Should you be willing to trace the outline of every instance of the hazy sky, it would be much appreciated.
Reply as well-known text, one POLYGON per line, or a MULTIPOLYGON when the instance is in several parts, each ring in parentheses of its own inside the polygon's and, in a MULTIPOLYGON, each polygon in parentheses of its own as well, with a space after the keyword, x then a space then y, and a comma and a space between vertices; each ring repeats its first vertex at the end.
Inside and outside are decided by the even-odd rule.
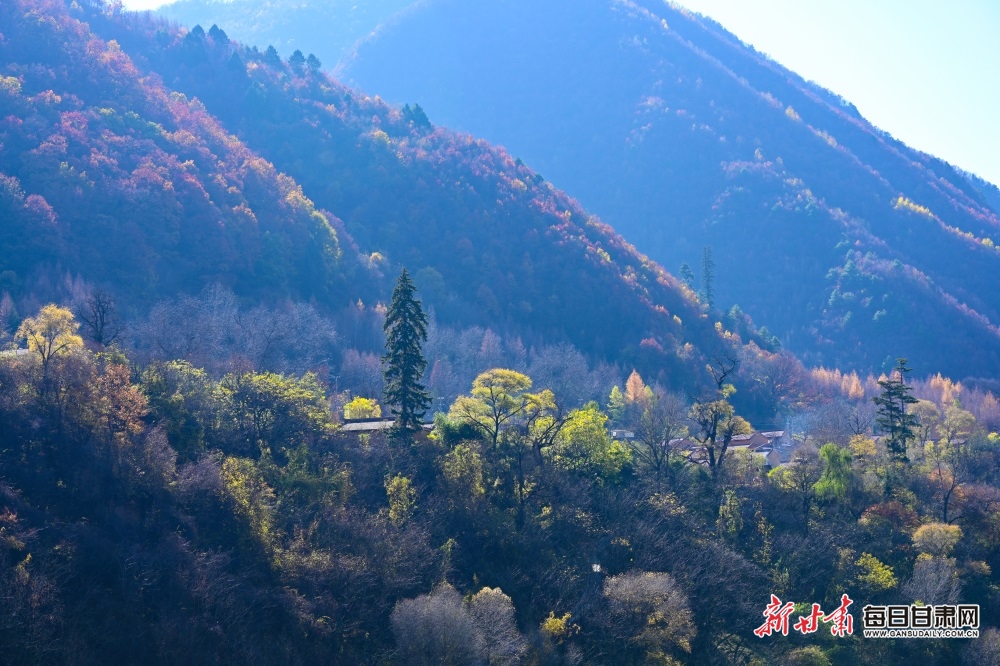
MULTIPOLYGON (((713 18, 743 40, 790 69, 851 101, 872 123, 915 148, 937 156, 1000 185, 1000 0, 743 0, 680 0, 680 5, 713 18)), ((123 0, 129 9, 149 9, 164 4, 163 0, 123 0)))
POLYGON ((150 9, 154 9, 169 3, 162 0, 123 0, 123 3, 126 8, 134 11, 150 9))
POLYGON ((681 5, 715 19, 738 37, 805 78, 810 79, 852 102, 869 121, 916 149, 931 153, 1000 186, 1000 4, 997 0, 765 0, 680 0, 681 5))

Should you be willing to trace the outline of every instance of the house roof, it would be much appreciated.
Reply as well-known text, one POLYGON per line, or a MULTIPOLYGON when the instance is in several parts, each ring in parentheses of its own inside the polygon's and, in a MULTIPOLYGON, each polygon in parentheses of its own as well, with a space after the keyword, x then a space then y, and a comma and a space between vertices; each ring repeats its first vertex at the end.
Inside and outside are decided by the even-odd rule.
POLYGON ((765 437, 760 433, 755 432, 744 435, 736 435, 731 439, 730 444, 731 447, 739 447, 748 446, 752 449, 771 444, 771 440, 765 437))
POLYGON ((395 419, 358 419, 346 421, 341 425, 340 430, 346 432, 366 432, 387 430, 392 427, 395 422, 395 419))
MULTIPOLYGON (((344 421, 340 428, 341 432, 368 432, 388 430, 394 425, 396 419, 383 417, 381 418, 349 419, 344 421)), ((434 423, 426 423, 421 426, 423 430, 430 430, 434 428, 434 423)))

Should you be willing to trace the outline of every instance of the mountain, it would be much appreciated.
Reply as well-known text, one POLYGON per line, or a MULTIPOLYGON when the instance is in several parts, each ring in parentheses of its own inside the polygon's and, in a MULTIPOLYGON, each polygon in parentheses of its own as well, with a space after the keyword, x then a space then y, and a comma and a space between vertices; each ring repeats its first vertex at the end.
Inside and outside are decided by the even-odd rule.
MULTIPOLYGON (((157 78, 140 73, 117 43, 98 39, 60 3, 13 3, 0 6, 0 77, 0 206, 4 220, 0 233, 0 271, 4 276, 4 289, 28 290, 62 272, 84 277, 88 282, 112 286, 132 303, 184 291, 195 291, 212 281, 231 286, 244 296, 334 300, 343 291, 356 262, 345 256, 335 217, 316 208, 299 186, 223 128, 201 105, 165 89, 157 78)), ((359 287, 366 279, 357 274, 349 280, 359 287)))
MULTIPOLYGON (((405 265, 415 274, 423 298, 441 323, 460 326, 480 325, 523 338, 526 344, 568 342, 595 358, 636 365, 674 387, 686 386, 704 371, 704 359, 731 345, 686 287, 518 160, 486 142, 432 127, 419 109, 399 109, 350 90, 307 65, 231 42, 221 29, 182 31, 164 21, 94 5, 20 2, 4 6, 2 58, 6 89, 0 166, 7 184, 5 205, 19 217, 4 239, 3 267, 15 281, 32 280, 52 267, 122 292, 136 305, 221 282, 247 298, 302 299, 333 307, 386 294, 382 277, 405 265)), ((768 342, 744 328, 744 341, 768 342)))
POLYGON ((123 13, 117 0, 5 0, 0 9, 0 343, 15 324, 28 349, 0 349, 0 661, 4 664, 472 664, 993 663, 998 643, 1000 520, 1000 403, 993 394, 937 376, 905 386, 830 369, 807 372, 739 313, 721 314, 505 149, 433 126, 420 106, 393 107, 336 83, 305 58, 234 44, 219 27, 183 29, 148 14, 123 13), (409 267, 430 310, 426 353, 438 411, 432 432, 395 433, 388 419, 338 419, 339 414, 376 415, 382 380, 379 352, 387 289, 402 264, 409 267), (865 641, 846 637, 876 610, 916 601, 983 608, 981 641, 865 641), (882 394, 919 397, 920 437, 937 441, 910 459, 891 444, 906 443, 905 423, 874 439, 871 397, 882 394), (739 437, 756 417, 734 403, 731 382, 758 404, 785 407, 796 430, 739 437), (814 636, 777 637, 761 609, 779 607, 793 629, 826 618, 814 636), (110 344, 118 328, 113 300, 126 305, 127 340, 110 344), (770 470, 781 451, 792 460, 770 470))
POLYGON ((287 56, 297 49, 312 51, 332 67, 349 55, 355 42, 365 38, 396 13, 413 4, 415 0, 373 0, 362 2, 339 0, 273 0, 265 3, 252 0, 178 0, 157 9, 157 14, 183 25, 224 26, 230 36, 244 43, 264 47, 272 44, 280 54, 287 56))
POLYGON ((1000 296, 994 277, 1000 267, 1000 224, 996 188, 899 142, 866 121, 850 103, 800 77, 747 46, 716 23, 674 5, 648 0, 555 0, 551 2, 435 0, 398 17, 361 46, 339 73, 345 80, 397 102, 419 102, 433 120, 499 142, 574 196, 655 260, 675 270, 684 261, 698 271, 704 245, 712 248, 715 264, 715 301, 726 306, 737 303, 809 363, 878 370, 895 356, 908 356, 920 372, 943 372, 956 376, 1000 375, 1000 296))

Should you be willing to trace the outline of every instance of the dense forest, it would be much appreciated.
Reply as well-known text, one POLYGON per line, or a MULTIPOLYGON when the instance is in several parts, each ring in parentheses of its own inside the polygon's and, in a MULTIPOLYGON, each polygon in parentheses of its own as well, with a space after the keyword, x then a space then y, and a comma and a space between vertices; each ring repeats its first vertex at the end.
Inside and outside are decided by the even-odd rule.
MULTIPOLYGON (((377 416, 382 410, 378 361, 368 374, 295 372, 294 359, 309 366, 337 337, 301 341, 293 357, 248 354, 261 342, 217 332, 227 312, 239 326, 234 295, 216 290, 182 304, 205 343, 197 351, 209 369, 140 348, 154 333, 141 323, 107 347, 94 338, 120 333, 110 300, 92 292, 72 310, 49 304, 22 321, 14 336, 26 347, 0 355, 0 578, 0 642, 10 663, 597 663, 840 664, 902 662, 984 664, 1000 659, 1000 632, 991 628, 998 606, 1000 463, 1000 400, 940 377, 908 382, 905 372, 875 379, 820 370, 793 378, 801 395, 785 463, 777 465, 735 442, 752 427, 733 406, 733 379, 754 361, 733 355, 714 359, 707 369, 716 381, 690 397, 611 368, 572 368, 572 350, 522 352, 489 333, 428 330, 424 351, 461 339, 481 342, 453 360, 457 372, 477 373, 459 395, 437 408, 433 428, 407 438, 342 419, 377 416), (879 640, 829 634, 758 639, 751 634, 771 593, 793 601, 804 616, 810 602, 834 609, 844 593, 856 603, 978 603, 985 633, 975 640, 879 640), (912 429, 898 440, 876 404, 893 390, 912 396, 912 429)), ((275 321, 310 313, 257 312, 254 318, 275 321)))
POLYGON ((997 376, 1000 305, 993 278, 1000 266, 1000 217, 996 187, 905 145, 867 122, 848 101, 807 81, 745 45, 715 22, 659 0, 562 0, 557 2, 432 0, 388 22, 339 71, 343 79, 400 104, 419 102, 433 121, 497 141, 575 197, 653 259, 675 272, 684 262, 697 271, 704 245, 712 246, 717 258, 715 296, 728 307, 736 303, 808 363, 879 372, 890 368, 896 355, 905 355, 926 369, 958 377, 997 376))
MULTIPOLYGON (((0 6, 0 662, 17 664, 606 664, 769 664, 1000 663, 1000 412, 995 383, 956 381, 911 358, 872 373, 804 364, 743 310, 721 299, 721 248, 701 247, 694 268, 673 276, 503 148, 432 125, 420 105, 391 106, 332 80, 315 55, 237 44, 219 26, 184 28, 98 0, 12 0, 0 6), (979 639, 865 639, 859 630, 865 604, 979 604, 979 639), (814 603, 831 614, 850 596, 855 630, 839 636, 825 620, 813 634, 755 636, 772 595, 792 604, 790 621, 805 622, 814 603)), ((843 268, 845 285, 866 268, 860 260, 843 268)))

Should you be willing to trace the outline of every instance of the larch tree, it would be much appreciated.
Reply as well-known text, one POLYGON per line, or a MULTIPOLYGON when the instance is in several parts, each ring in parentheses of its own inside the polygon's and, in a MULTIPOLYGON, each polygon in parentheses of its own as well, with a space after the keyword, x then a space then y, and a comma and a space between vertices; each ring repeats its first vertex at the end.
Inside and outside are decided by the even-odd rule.
POLYGON ((428 364, 422 354, 422 345, 427 339, 427 319, 420 301, 415 298, 415 287, 408 273, 404 267, 397 281, 383 327, 386 335, 386 352, 382 359, 384 364, 385 400, 396 420, 394 430, 397 435, 412 435, 420 430, 423 415, 431 403, 430 395, 420 380, 428 364))

